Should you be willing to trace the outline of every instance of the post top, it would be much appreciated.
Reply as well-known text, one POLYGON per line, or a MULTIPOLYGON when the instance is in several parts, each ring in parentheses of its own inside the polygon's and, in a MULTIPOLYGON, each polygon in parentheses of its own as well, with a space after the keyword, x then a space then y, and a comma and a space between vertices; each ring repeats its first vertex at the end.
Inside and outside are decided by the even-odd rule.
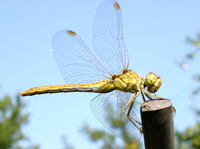
POLYGON ((141 109, 142 112, 153 111, 164 109, 169 107, 173 105, 172 104, 170 100, 165 98, 158 98, 160 99, 150 100, 149 100, 144 103, 142 108, 141 109))

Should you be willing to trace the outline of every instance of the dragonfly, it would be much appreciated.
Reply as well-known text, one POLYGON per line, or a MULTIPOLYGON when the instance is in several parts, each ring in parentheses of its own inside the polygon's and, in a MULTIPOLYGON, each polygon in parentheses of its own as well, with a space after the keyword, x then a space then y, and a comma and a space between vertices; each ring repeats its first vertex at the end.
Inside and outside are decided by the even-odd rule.
POLYGON ((90 101, 91 108, 95 115, 104 126, 109 129, 112 129, 112 123, 106 119, 106 105, 111 104, 113 109, 112 116, 118 119, 126 119, 130 121, 133 127, 141 130, 141 123, 136 118, 134 114, 134 106, 137 102, 136 98, 141 95, 144 101, 146 97, 149 99, 153 99, 152 97, 156 96, 154 93, 159 89, 162 83, 161 78, 154 73, 150 72, 144 78, 134 71, 128 68, 129 65, 128 52, 123 35, 122 18, 120 5, 115 1, 110 0, 102 3, 98 8, 94 22, 93 29, 93 39, 94 51, 90 49, 86 43, 81 38, 78 34, 71 30, 64 30, 55 34, 52 41, 52 47, 55 58, 61 73, 64 79, 67 84, 61 85, 54 85, 42 86, 31 88, 20 93, 21 96, 28 96, 51 93, 72 92, 90 92, 99 93, 95 98, 90 101))

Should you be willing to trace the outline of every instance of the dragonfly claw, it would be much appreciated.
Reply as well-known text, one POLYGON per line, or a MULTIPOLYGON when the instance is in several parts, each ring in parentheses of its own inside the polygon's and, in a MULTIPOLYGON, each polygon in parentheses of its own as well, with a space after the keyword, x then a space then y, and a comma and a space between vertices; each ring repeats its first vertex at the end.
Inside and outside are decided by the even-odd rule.
POLYGON ((142 109, 143 108, 149 109, 152 108, 144 103, 142 104, 141 105, 142 109))
POLYGON ((141 134, 143 133, 143 129, 144 128, 140 127, 139 130, 141 134))

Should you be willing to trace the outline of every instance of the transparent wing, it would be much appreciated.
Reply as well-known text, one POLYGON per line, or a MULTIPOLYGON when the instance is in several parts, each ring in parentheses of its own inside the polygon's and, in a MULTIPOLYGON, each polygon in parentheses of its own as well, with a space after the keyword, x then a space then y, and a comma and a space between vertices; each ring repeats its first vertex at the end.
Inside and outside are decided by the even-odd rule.
POLYGON ((54 55, 61 72, 62 75, 67 84, 78 83, 86 83, 96 81, 110 77, 111 71, 107 66, 98 60, 94 54, 88 47, 84 42, 75 32, 69 30, 63 31, 57 33, 53 38, 52 45, 54 55))
POLYGON ((113 73, 116 74, 122 72, 122 70, 127 68, 128 66, 128 54, 124 39, 123 37, 122 22, 120 7, 117 2, 113 1, 105 1, 107 2, 102 3, 98 9, 97 12, 94 23, 93 32, 93 42, 95 51, 100 58, 111 68, 113 73))
MULTIPOLYGON (((122 133, 127 133, 131 136, 138 136, 139 132, 135 126, 129 121, 124 113, 122 113, 122 110, 125 105, 132 95, 131 93, 127 93, 119 91, 113 91, 113 92, 102 94, 100 94, 90 101, 90 105, 93 112, 99 121, 109 130, 113 133, 121 136, 125 134, 122 133)), ((131 112, 131 116, 136 120, 138 120, 138 119, 136 115, 138 115, 134 112, 138 112, 135 106, 134 105, 131 112)))
MULTIPOLYGON (((130 112, 130 115, 133 120, 138 121, 136 122, 134 123, 135 125, 132 124, 132 122, 130 122, 127 118, 127 116, 125 120, 129 122, 126 123, 125 132, 124 130, 122 136, 126 138, 128 140, 132 141, 136 139, 138 141, 140 141, 142 135, 141 134, 141 130, 139 130, 137 129, 142 127, 141 125, 137 123, 138 122, 142 123, 141 122, 140 115, 140 104, 136 103, 134 103, 132 108, 130 112), (135 124, 137 127, 136 129, 135 124)), ((117 96, 118 100, 124 100, 122 101, 126 104, 131 97, 133 95, 129 93, 119 92, 117 92, 117 96)), ((126 113, 127 115, 127 110, 126 113)))

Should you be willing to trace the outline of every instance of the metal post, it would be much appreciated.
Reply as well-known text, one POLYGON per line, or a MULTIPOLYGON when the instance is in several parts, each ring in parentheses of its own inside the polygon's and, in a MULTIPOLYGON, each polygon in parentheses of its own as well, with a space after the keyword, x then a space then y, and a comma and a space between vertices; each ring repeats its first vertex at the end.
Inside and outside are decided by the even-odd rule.
POLYGON ((150 100, 144 103, 145 106, 141 108, 141 115, 143 130, 145 146, 145 149, 175 149, 175 138, 173 122, 173 115, 174 109, 169 99, 160 98, 162 99, 150 100))

